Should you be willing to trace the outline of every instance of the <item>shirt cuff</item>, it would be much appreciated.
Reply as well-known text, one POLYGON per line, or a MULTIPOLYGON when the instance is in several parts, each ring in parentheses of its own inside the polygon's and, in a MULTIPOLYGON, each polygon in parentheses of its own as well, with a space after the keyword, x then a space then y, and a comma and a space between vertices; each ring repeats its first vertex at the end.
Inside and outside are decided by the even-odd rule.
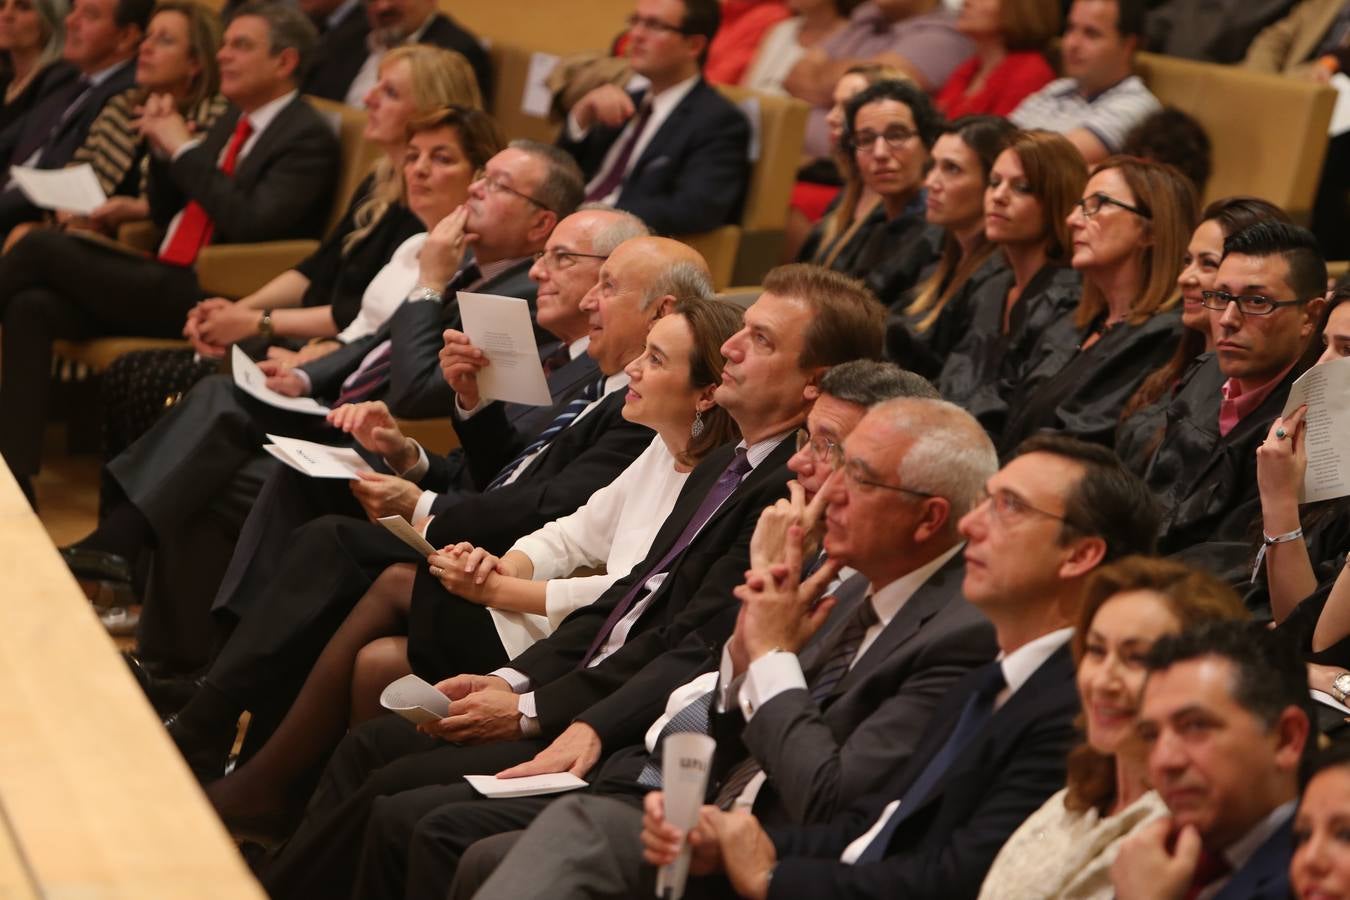
MULTIPOLYGON (((429 460, 424 447, 414 440, 413 442, 418 449, 418 459, 406 470, 396 473, 400 478, 416 483, 420 482, 425 476, 429 469, 429 460)), ((388 459, 385 464, 388 465, 388 459)))
POLYGON ((578 142, 585 138, 589 130, 581 128, 575 116, 574 112, 569 111, 566 118, 566 131, 569 141, 578 142))
POLYGON ((467 409, 462 406, 459 395, 456 394, 453 406, 453 410, 455 417, 461 420, 467 420, 471 418, 483 409, 489 402, 480 396, 479 403, 471 409, 467 409))
POLYGON ((303 384, 303 389, 304 395, 312 396, 313 391, 312 382, 307 372, 302 369, 297 367, 290 370, 297 375, 303 384))
POLYGON ((739 695, 741 710, 747 722, 752 718, 753 713, 778 694, 795 689, 805 690, 807 686, 798 658, 795 654, 784 651, 773 651, 752 662, 747 671, 739 695))
POLYGON ((534 691, 518 694, 518 709, 521 715, 521 723, 522 731, 527 737, 537 735, 539 731, 536 697, 534 691), (529 723, 533 723, 534 733, 529 733, 529 723))
POLYGON ((737 694, 744 679, 744 675, 736 677, 729 647, 729 641, 724 642, 715 697, 717 713, 724 713, 735 703, 737 694))
POLYGON ((415 522, 431 515, 433 506, 438 494, 432 491, 423 491, 415 505, 412 522, 415 522))
POLYGON ((170 161, 175 161, 185 153, 193 149, 203 142, 203 138, 193 138, 184 143, 169 157, 170 161))
MULTIPOLYGON (((515 669, 508 667, 504 667, 493 671, 490 675, 502 678, 508 685, 514 693, 523 695, 531 689, 531 683, 529 677, 515 669)), ((533 715, 533 698, 531 698, 531 715, 533 715)))

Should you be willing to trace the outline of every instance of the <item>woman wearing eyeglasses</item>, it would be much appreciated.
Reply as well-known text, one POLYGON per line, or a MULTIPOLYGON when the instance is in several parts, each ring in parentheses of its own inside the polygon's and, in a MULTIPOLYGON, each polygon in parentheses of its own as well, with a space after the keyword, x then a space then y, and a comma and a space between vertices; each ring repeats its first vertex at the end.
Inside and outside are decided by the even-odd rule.
POLYGON ((926 225, 923 189, 924 179, 941 120, 927 95, 909 81, 889 80, 874 84, 852 97, 845 106, 845 146, 857 164, 862 184, 881 199, 829 264, 833 269, 863 280, 884 303, 891 304, 917 283, 922 269, 935 260, 940 231, 926 225))
POLYGON ((1096 167, 1068 220, 1072 242, 1071 265, 1083 276, 1083 291, 1074 315, 1046 329, 1031 353, 1027 373, 1011 395, 1009 420, 1000 438, 1000 449, 1007 452, 1036 430, 1047 428, 1110 446, 1123 406, 1146 376, 1172 355, 1180 336, 1180 317, 1174 286, 1197 213, 1194 190, 1187 178, 1171 166, 1125 157, 1110 157, 1096 167))
POLYGON ((1081 292, 1081 277, 1068 265, 1071 241, 1067 217, 1087 178, 1086 165, 1075 146, 1060 134, 1043 131, 1020 132, 996 160, 984 196, 985 236, 999 252, 1000 271, 974 291, 967 301, 971 311, 962 337, 947 357, 935 382, 945 398, 969 410, 995 436, 1007 418, 1006 385, 1018 383, 1029 350, 1048 326, 1072 313, 1081 292))
POLYGON ((1166 411, 1172 399, 1200 363, 1209 358, 1215 342, 1208 311, 1204 305, 1202 293, 1213 288, 1226 238, 1259 221, 1290 222, 1288 215, 1277 206, 1261 199, 1240 196, 1217 200, 1206 207, 1187 247, 1177 284, 1181 293, 1183 334, 1172 357, 1146 378, 1125 406, 1115 440, 1116 452, 1134 472, 1142 474, 1159 443, 1166 423, 1166 411))
MULTIPOLYGON (((432 576, 446 589, 441 601, 455 609, 442 620, 457 622, 456 633, 431 635, 421 645, 423 662, 434 652, 446 671, 491 671, 548 634, 572 611, 592 602, 644 558, 693 467, 714 448, 740 437, 732 419, 711 399, 725 361, 719 349, 741 326, 741 308, 721 300, 686 298, 651 327, 643 354, 625 368, 631 380, 622 415, 657 432, 649 448, 609 485, 594 494, 584 507, 520 539, 501 558, 466 544, 446 547, 428 559, 432 576), (602 574, 567 577, 579 570, 603 570, 602 574)), ((233 773, 207 787, 207 794, 227 824, 272 823, 286 805, 299 777, 322 759, 348 726, 383 713, 378 697, 387 683, 410 671, 405 638, 413 565, 399 565, 386 571, 356 606, 323 651, 282 724, 255 756, 233 773)))

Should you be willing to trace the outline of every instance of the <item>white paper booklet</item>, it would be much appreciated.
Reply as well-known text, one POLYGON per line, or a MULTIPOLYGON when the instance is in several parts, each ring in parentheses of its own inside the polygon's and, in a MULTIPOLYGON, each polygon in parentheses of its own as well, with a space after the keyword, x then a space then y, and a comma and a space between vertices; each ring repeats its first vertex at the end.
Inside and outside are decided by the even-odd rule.
POLYGON ((389 684, 381 694, 380 701, 383 707, 416 724, 437 721, 449 714, 449 700, 432 685, 414 674, 409 674, 389 684))
POLYGON ((310 397, 287 397, 265 386, 267 377, 259 368, 236 344, 232 349, 231 366, 235 384, 246 393, 267 404, 276 408, 314 415, 326 415, 330 410, 310 397))
POLYGON ((477 791, 488 798, 511 798, 531 796, 541 796, 565 792, 585 787, 588 783, 571 773, 556 773, 505 779, 490 775, 464 775, 465 780, 477 791))
POLYGON ((485 399, 541 406, 552 405, 552 400, 539 354, 528 303, 522 299, 460 291, 457 295, 464 331, 474 345, 485 353, 490 363, 478 373, 479 394, 485 399))
POLYGON ((375 471, 354 449, 335 447, 308 441, 270 434, 266 434, 271 443, 264 446, 264 450, 291 467, 309 476, 319 478, 356 479, 361 471, 370 472, 375 471))
POLYGON ((107 198, 90 164, 86 164, 56 169, 40 169, 22 166, 12 166, 10 172, 16 185, 35 206, 44 209, 72 212, 81 215, 88 215, 105 202, 107 198))
POLYGON ((1350 495, 1350 357, 1313 366, 1298 379, 1291 388, 1283 415, 1288 416, 1301 405, 1307 404, 1304 439, 1308 461, 1301 501, 1307 503, 1350 495))
POLYGON ((406 543, 409 547, 421 553, 424 557, 436 552, 436 549, 401 516, 394 515, 385 517, 380 517, 376 520, 383 526, 406 543))
POLYGON ((1327 693, 1317 689, 1310 689, 1310 694, 1313 700, 1319 703, 1337 710, 1347 715, 1350 715, 1350 708, 1327 693))

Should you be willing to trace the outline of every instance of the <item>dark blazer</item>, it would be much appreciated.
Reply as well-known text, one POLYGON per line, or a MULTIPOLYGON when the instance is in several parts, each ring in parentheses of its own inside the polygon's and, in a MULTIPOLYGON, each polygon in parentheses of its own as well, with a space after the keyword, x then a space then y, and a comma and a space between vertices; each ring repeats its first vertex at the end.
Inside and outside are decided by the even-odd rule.
MULTIPOLYGON (((616 205, 641 217, 656 233, 674 235, 705 231, 738 220, 749 177, 748 149, 751 129, 743 113, 701 78, 655 132, 624 181, 616 205)), ((596 125, 579 141, 569 140, 564 129, 559 145, 574 155, 589 181, 599 172, 607 152, 623 129, 596 125)), ((642 92, 633 95, 635 105, 642 103, 642 92)))
POLYGON ((1218 423, 1224 378, 1216 354, 1206 354, 1202 363, 1192 369, 1167 408, 1165 433, 1146 470, 1145 480, 1162 505, 1164 514, 1159 534, 1159 552, 1172 553, 1202 542, 1247 539, 1261 511, 1256 474, 1256 449, 1265 438, 1274 419, 1281 413, 1290 388, 1299 373, 1293 369, 1253 412, 1241 419, 1227 436, 1220 436, 1218 423))
POLYGON ((942 898, 975 897, 997 852, 1015 829, 1065 782, 1065 756, 1076 739, 1073 721, 1080 709, 1069 647, 1058 648, 991 718, 954 761, 924 801, 896 829, 881 863, 848 866, 838 862, 841 852, 875 823, 886 805, 899 797, 948 739, 975 684, 977 673, 970 674, 942 699, 932 719, 932 725, 908 762, 886 788, 858 802, 826 825, 768 830, 780 859, 770 886, 770 898, 942 898))
POLYGON ((577 669, 591 643, 612 610, 636 582, 649 578, 651 568, 669 551, 733 457, 732 444, 715 450, 691 472, 672 510, 655 537, 647 557, 592 604, 572 612, 549 637, 533 645, 511 663, 533 682, 540 722, 544 736, 560 733, 576 716, 594 727, 607 747, 622 747, 639 742, 641 729, 657 717, 670 690, 688 679, 688 670, 678 658, 667 676, 663 654, 687 641, 717 650, 730 634, 735 617, 725 613, 736 605, 731 590, 742 581, 749 557, 749 540, 763 508, 786 494, 787 461, 792 452, 791 442, 784 440, 744 479, 729 499, 723 503, 676 560, 622 647, 595 667, 577 669), (631 681, 627 709, 601 702, 631 681))
POLYGON ((6 170, 11 164, 20 164, 36 150, 42 149, 36 165, 40 168, 60 168, 68 163, 77 149, 82 145, 91 125, 110 98, 134 86, 135 58, 125 63, 102 82, 91 89, 78 108, 63 118, 65 111, 81 94, 77 80, 68 81, 64 89, 54 89, 35 105, 28 115, 0 134, 0 160, 4 161, 6 170))
MULTIPOLYGON (((964 561, 959 552, 914 593, 864 654, 819 707, 807 690, 790 690, 771 698, 746 723, 738 708, 714 718, 719 751, 734 739, 726 730, 739 729, 744 750, 760 762, 770 779, 755 801, 756 815, 767 824, 825 822, 854 802, 881 789, 921 742, 940 699, 970 670, 994 659, 997 649, 993 628, 984 616, 963 598, 964 561)), ((861 597, 833 617, 827 632, 803 651, 801 662, 807 678, 846 621, 847 613, 861 601, 861 597)))
POLYGON ((233 175, 227 175, 218 168, 218 157, 231 138, 240 114, 235 107, 218 119, 201 143, 168 161, 151 155, 147 192, 152 219, 162 228, 193 199, 212 217, 214 243, 254 242, 320 236, 331 210, 340 160, 339 144, 329 123, 298 96, 280 111, 240 162, 233 175))
MULTIPOLYGON (((321 38, 314 62, 304 80, 303 87, 305 93, 342 102, 369 54, 367 39, 370 29, 366 15, 354 15, 321 38)), ((461 53, 474 71, 485 105, 490 103, 493 92, 493 75, 490 59, 478 39, 443 13, 437 13, 419 41, 461 53)))
POLYGON ((1216 895, 1214 900, 1286 900, 1292 895, 1288 877, 1290 860, 1294 845, 1291 819, 1287 820, 1260 846, 1243 867, 1236 872, 1216 895))
MULTIPOLYGON (((449 294, 441 304, 427 301, 403 303, 377 331, 301 367, 310 379, 312 396, 333 400, 340 394, 342 382, 357 369, 368 353, 388 339, 394 343, 387 385, 371 398, 383 399, 397 417, 428 418, 443 416, 449 411, 453 396, 440 371, 438 354, 443 345, 442 330, 460 327, 459 308, 454 296, 449 294)), ((474 289, 485 292, 522 298, 530 302, 532 315, 537 286, 527 275, 532 262, 528 258, 474 289)))

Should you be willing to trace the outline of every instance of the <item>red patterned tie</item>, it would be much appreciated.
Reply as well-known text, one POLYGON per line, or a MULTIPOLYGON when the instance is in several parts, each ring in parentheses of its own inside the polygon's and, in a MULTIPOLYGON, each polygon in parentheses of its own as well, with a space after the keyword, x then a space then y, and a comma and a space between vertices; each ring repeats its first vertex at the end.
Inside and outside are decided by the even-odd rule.
MULTIPOLYGON (((199 252, 210 240, 213 229, 213 223, 204 208, 193 199, 186 206, 171 237, 158 257, 161 262, 185 267, 193 265, 199 252)), ((225 175, 232 175, 241 149, 253 132, 253 127, 247 116, 240 117, 220 168, 225 175)))

